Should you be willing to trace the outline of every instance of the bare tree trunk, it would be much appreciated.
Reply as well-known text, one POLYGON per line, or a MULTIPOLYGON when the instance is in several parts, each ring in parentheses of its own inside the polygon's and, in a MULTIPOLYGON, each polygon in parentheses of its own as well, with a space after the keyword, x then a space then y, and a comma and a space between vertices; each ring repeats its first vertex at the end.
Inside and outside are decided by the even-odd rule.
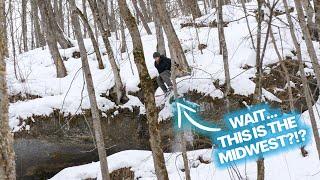
POLYGON ((23 48, 25 52, 28 51, 28 42, 27 31, 28 33, 27 28, 27 15, 26 11, 27 9, 27 5, 28 1, 26 0, 22 0, 22 13, 21 24, 22 30, 23 44, 23 48))
POLYGON ((3 34, 4 42, 4 44, 2 48, 4 48, 3 51, 5 57, 7 57, 9 54, 8 46, 7 41, 7 24, 6 17, 5 6, 5 2, 6 1, 2 0, 0 2, 1 3, 0 6, 0 29, 3 34))
POLYGON ((184 1, 188 8, 186 9, 188 9, 190 14, 192 14, 193 18, 197 18, 201 16, 201 12, 198 4, 198 0, 184 0, 184 1))
POLYGON ((164 157, 163 152, 161 146, 161 138, 159 129, 158 124, 158 111, 155 104, 154 91, 152 87, 152 82, 150 77, 145 63, 144 52, 140 34, 135 20, 127 6, 126 1, 118 0, 118 4, 120 9, 120 13, 124 20, 128 28, 132 38, 133 46, 133 50, 134 60, 136 64, 138 71, 141 85, 144 96, 145 101, 145 105, 148 123, 150 136, 150 146, 151 146, 154 163, 155 170, 158 180, 168 180, 168 174, 166 169, 164 157))
POLYGON ((228 95, 229 96, 231 88, 231 82, 229 69, 228 58, 228 54, 227 45, 225 39, 224 28, 223 21, 222 2, 222 0, 217 0, 217 22, 219 37, 220 37, 219 39, 220 47, 222 47, 222 51, 224 66, 225 78, 225 82, 226 88, 224 94, 224 96, 226 100, 227 109, 229 110, 230 106, 229 101, 228 95))
POLYGON ((300 45, 297 39, 295 34, 294 27, 289 11, 287 0, 283 0, 284 5, 288 22, 291 36, 294 43, 295 48, 297 53, 297 57, 299 61, 299 70, 301 75, 303 86, 305 96, 307 104, 309 116, 310 116, 310 120, 312 128, 315 141, 319 159, 320 159, 320 142, 319 133, 315 117, 311 100, 311 96, 309 92, 309 86, 307 82, 307 79, 305 75, 304 68, 302 61, 302 58, 300 45))
MULTIPOLYGON (((86 0, 82 0, 82 7, 83 13, 81 14, 83 14, 85 19, 87 20, 88 19, 87 16, 87 11, 86 0)), ((87 31, 88 31, 86 27, 84 27, 83 33, 83 37, 86 38, 87 38, 87 31)), ((85 21, 82 19, 81 17, 82 21, 85 21)))
POLYGON ((253 37, 250 26, 248 18, 248 14, 247 9, 245 5, 245 0, 241 0, 242 7, 244 11, 245 15, 246 22, 247 28, 249 32, 250 37, 253 49, 255 50, 255 44, 253 38, 253 37))
POLYGON ((313 19, 314 9, 312 7, 311 2, 308 0, 301 0, 302 5, 305 10, 307 19, 307 26, 309 30, 311 37, 314 37, 315 23, 314 24, 313 19))
POLYGON ((64 28, 64 16, 63 11, 64 7, 63 4, 63 0, 58 0, 59 9, 58 10, 58 16, 59 18, 58 23, 63 32, 65 31, 64 28))
POLYGON ((148 9, 147 11, 146 5, 144 1, 145 0, 138 0, 139 5, 141 9, 141 11, 146 21, 147 22, 151 22, 151 17, 150 19, 151 15, 148 14, 148 9))
POLYGON ((307 48, 308 53, 311 60, 314 71, 316 76, 317 82, 318 87, 320 87, 320 69, 319 65, 318 60, 315 49, 312 42, 310 33, 308 30, 307 23, 306 25, 304 13, 302 8, 301 1, 297 0, 294 0, 298 16, 299 24, 302 30, 302 31, 307 48))
MULTIPOLYGON (((66 38, 61 28, 58 24, 55 17, 52 6, 50 0, 43 0, 41 4, 45 4, 45 8, 47 12, 46 13, 48 21, 51 25, 54 31, 53 30, 54 35, 62 48, 64 49, 69 48, 73 46, 71 42, 66 38)), ((41 16, 42 16, 40 5, 38 5, 40 10, 41 16)))
MULTIPOLYGON (((0 29, 0 180, 16 180, 15 163, 15 155, 13 147, 13 136, 9 129, 8 108, 8 99, 6 80, 6 75, 5 58, 7 54, 6 49, 6 38, 4 29, 0 29)), ((4 9, 4 1, 0 0, 0 10, 4 9)), ((5 18, 1 10, 0 20, 3 20, 5 18)), ((3 26, 3 24, 0 25, 3 26)))
POLYGON ((161 22, 162 27, 163 27, 166 34, 167 35, 168 43, 171 44, 171 45, 174 50, 175 57, 172 57, 179 66, 179 69, 177 70, 181 71, 176 73, 179 74, 177 73, 183 74, 187 74, 190 70, 184 53, 179 40, 176 33, 174 28, 171 22, 171 20, 166 9, 165 3, 161 0, 155 0, 155 2, 159 15, 161 22))
POLYGON ((137 14, 137 16, 139 16, 142 23, 147 33, 147 34, 151 35, 152 33, 145 19, 145 18, 139 9, 137 4, 137 0, 132 0, 133 5, 135 10, 137 14))
POLYGON ((288 91, 289 95, 289 99, 290 111, 293 112, 295 110, 293 102, 293 96, 292 91, 290 78, 288 70, 284 62, 283 63, 283 59, 280 54, 278 47, 276 43, 275 36, 274 38, 272 27, 270 30, 270 35, 275 51, 280 62, 280 65, 284 72, 285 77, 287 84, 288 91))
POLYGON ((38 3, 38 0, 37 3, 39 7, 42 19, 42 25, 46 35, 46 38, 50 52, 51 53, 56 69, 58 79, 59 78, 65 77, 67 74, 67 72, 62 59, 59 52, 57 45, 57 41, 55 32, 54 24, 50 23, 51 22, 49 18, 48 11, 48 5, 47 7, 46 3, 38 3))
POLYGON ((103 180, 110 180, 109 170, 108 169, 107 156, 105 148, 104 140, 101 125, 101 121, 98 107, 96 99, 95 91, 87 57, 87 53, 85 47, 83 39, 80 25, 78 17, 76 12, 77 8, 74 0, 70 0, 70 7, 72 11, 72 16, 71 18, 73 27, 78 43, 80 51, 82 64, 82 67, 86 82, 87 86, 87 91, 88 91, 92 115, 95 138, 97 146, 100 163, 101 174, 103 180))
POLYGON ((188 16, 188 12, 183 1, 184 0, 177 0, 177 2, 179 6, 182 13, 182 15, 186 16, 187 14, 188 16))
MULTIPOLYGON (((262 9, 262 5, 264 2, 264 0, 258 0, 258 7, 256 15, 257 23, 257 37, 256 60, 256 68, 257 70, 256 75, 257 79, 254 96, 254 103, 261 103, 262 101, 262 70, 261 51, 261 35, 262 27, 263 15, 264 13, 262 9)), ((265 178, 265 173, 264 158, 261 158, 257 160, 257 180, 264 180, 265 178)))
POLYGON ((255 99, 258 101, 256 102, 261 102, 262 92, 261 81, 262 75, 262 71, 261 52, 261 34, 262 24, 263 18, 262 20, 263 14, 262 8, 263 0, 258 0, 258 11, 256 15, 257 23, 257 39, 256 58, 256 68, 257 70, 256 75, 258 80, 257 81, 255 89, 255 99))
POLYGON ((164 40, 163 32, 161 24, 160 17, 158 10, 154 1, 149 2, 151 3, 153 15, 154 22, 156 31, 157 43, 157 50, 160 54, 165 55, 166 55, 165 41, 164 40))
POLYGON ((38 9, 38 7, 36 3, 34 2, 37 2, 32 0, 31 3, 32 12, 34 20, 35 40, 36 38, 36 47, 42 47, 46 45, 45 39, 41 31, 40 24, 40 22, 38 12, 39 14, 38 9))
POLYGON ((121 53, 124 53, 126 51, 127 47, 126 41, 126 37, 124 27, 123 20, 120 16, 120 24, 121 38, 121 53))
POLYGON ((107 32, 108 37, 110 37, 111 36, 110 31, 110 26, 111 26, 108 22, 108 12, 105 8, 105 2, 107 3, 106 1, 104 2, 101 0, 95 0, 95 1, 97 5, 97 12, 99 13, 100 19, 103 25, 103 27, 107 32))
POLYGON ((320 0, 314 0, 315 17, 315 22, 317 30, 317 34, 319 42, 320 44, 320 0))
POLYGON ((117 21, 116 23, 115 12, 115 8, 113 2, 115 1, 111 0, 110 1, 110 5, 111 9, 110 16, 111 25, 110 23, 111 30, 112 32, 116 32, 116 25, 117 21))
MULTIPOLYGON (((182 155, 185 173, 185 179, 187 180, 191 180, 189 163, 187 155, 187 148, 186 150, 187 145, 186 138, 185 139, 186 132, 180 132, 176 135, 175 135, 178 140, 178 142, 175 142, 174 146, 178 146, 179 148, 179 152, 180 150, 182 155)), ((174 58, 171 58, 171 78, 173 87, 174 97, 176 100, 179 96, 178 95, 176 79, 176 69, 175 62, 174 58)), ((170 53, 172 57, 176 57, 175 52, 170 44, 169 43, 169 47, 170 53)), ((191 128, 189 131, 191 132, 191 128)))
POLYGON ((100 14, 98 11, 96 0, 88 0, 91 10, 93 14, 94 19, 102 36, 109 59, 110 64, 113 72, 115 83, 115 91, 117 98, 116 103, 119 104, 126 98, 123 85, 121 79, 120 75, 120 71, 115 60, 112 48, 110 43, 108 37, 109 32, 108 31, 104 29, 100 14))
POLYGON ((84 28, 86 28, 88 32, 90 38, 96 55, 98 63, 99 69, 104 69, 104 67, 101 54, 100 52, 98 43, 95 38, 94 34, 90 25, 86 17, 80 10, 81 9, 76 8, 73 13, 76 13, 81 19, 84 25, 84 28))

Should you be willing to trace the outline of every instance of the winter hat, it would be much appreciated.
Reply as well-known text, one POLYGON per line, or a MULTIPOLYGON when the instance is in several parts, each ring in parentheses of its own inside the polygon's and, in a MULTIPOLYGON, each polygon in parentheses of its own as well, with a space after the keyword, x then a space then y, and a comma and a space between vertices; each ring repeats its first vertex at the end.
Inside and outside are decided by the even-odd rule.
POLYGON ((153 54, 153 58, 160 57, 160 53, 158 52, 154 52, 153 54))

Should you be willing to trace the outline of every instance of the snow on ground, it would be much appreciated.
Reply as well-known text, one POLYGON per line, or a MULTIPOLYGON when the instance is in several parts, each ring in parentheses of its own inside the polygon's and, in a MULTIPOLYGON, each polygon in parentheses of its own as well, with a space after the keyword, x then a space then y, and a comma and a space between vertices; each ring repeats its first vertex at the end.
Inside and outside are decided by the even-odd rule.
MULTIPOLYGON (((303 158, 300 153, 299 149, 266 158, 265 163, 266 180, 278 180, 282 179, 291 180, 318 180, 320 177, 320 163, 318 159, 314 141, 313 144, 305 148, 310 152, 308 157, 303 158)), ((108 156, 109 172, 126 167, 133 171, 136 179, 143 180, 155 180, 156 178, 151 151, 131 150, 127 150, 108 156)), ((231 178, 227 169, 220 169, 216 168, 213 162, 207 164, 199 162, 199 157, 206 161, 211 161, 211 149, 204 149, 200 150, 190 151, 188 153, 189 164, 191 168, 191 178, 197 180, 211 180, 215 179, 222 180, 231 178)), ((100 164, 99 162, 93 162, 88 164, 66 168, 61 171, 49 180, 80 180, 90 178, 94 178, 101 179, 100 164)), ((169 179, 177 180, 180 179, 184 179, 184 172, 180 170, 184 168, 181 153, 165 153, 166 166, 168 171, 169 179)), ((239 170, 242 177, 248 179, 256 179, 256 162, 250 162, 234 166, 239 170)))
MULTIPOLYGON (((20 124, 20 119, 25 119, 37 115, 50 115, 56 108, 65 113, 75 114, 81 113, 83 109, 89 109, 90 105, 81 70, 81 60, 72 58, 72 52, 79 48, 76 46, 70 49, 60 50, 61 54, 69 60, 64 62, 69 75, 61 79, 56 78, 55 68, 48 49, 36 49, 22 54, 17 57, 17 74, 20 79, 25 79, 24 83, 15 78, 13 59, 8 59, 7 64, 7 71, 8 87, 10 95, 37 95, 41 98, 10 103, 9 109, 10 125, 14 131, 22 130, 25 124, 20 124)), ((190 90, 196 90, 214 98, 221 98, 224 94, 212 84, 213 80, 219 80, 220 84, 224 83, 224 73, 222 57, 219 53, 218 37, 217 28, 200 28, 196 30, 192 27, 180 29, 180 23, 188 20, 188 18, 179 18, 172 21, 187 57, 189 63, 192 70, 191 76, 178 78, 178 92, 182 94, 190 90), (201 52, 196 48, 199 42, 209 46, 201 52), (199 32, 199 40, 195 34, 199 32)), ((229 55, 230 74, 232 79, 231 84, 236 94, 249 95, 253 93, 255 85, 250 79, 255 75, 254 67, 248 70, 241 68, 247 65, 255 66, 255 52, 251 47, 251 41, 242 9, 238 6, 224 6, 224 19, 232 22, 225 29, 225 34, 229 55)), ((301 157, 299 150, 297 150, 266 158, 266 179, 303 179, 312 180, 320 179, 320 166, 315 147, 314 143, 306 147, 309 152, 309 156, 305 158, 301 157)), ((151 153, 147 151, 137 151, 132 150, 121 152, 108 157, 110 171, 129 166, 135 172, 135 176, 144 179, 155 179, 151 153)), ((101 110, 105 110, 116 107, 115 103, 99 95, 106 92, 114 85, 113 77, 107 56, 102 57, 106 68, 102 70, 98 69, 98 65, 89 40, 85 40, 86 47, 89 54, 89 62, 95 87, 98 105, 101 110)), ((110 39, 120 70, 120 74, 127 91, 138 91, 139 80, 132 53, 121 54, 119 50, 120 41, 113 35, 110 39)), ((188 152, 190 163, 193 167, 191 171, 192 179, 229 179, 228 171, 216 169, 213 163, 207 164, 201 163, 196 159, 200 156, 210 160, 211 150, 198 150, 188 152)), ((51 179, 80 179, 100 177, 99 172, 99 162, 64 169, 51 179)), ((280 48, 283 56, 290 55, 293 46, 289 31, 280 20, 286 21, 285 15, 281 15, 273 22, 275 37, 280 48), (281 27, 280 31, 276 26, 281 27)), ((151 77, 157 76, 157 72, 153 65, 152 53, 156 50, 156 35, 147 35, 144 29, 140 26, 147 66, 151 77)), ((170 179, 182 179, 184 173, 178 169, 182 168, 182 158, 176 153, 171 154, 165 154, 170 179)), ((243 177, 248 176, 249 179, 255 179, 256 175, 255 163, 249 163, 245 165, 237 165, 243 177)), ((278 62, 272 43, 268 43, 263 65, 278 62)), ((157 104, 166 103, 159 116, 159 120, 163 120, 171 116, 169 102, 163 102, 162 97, 156 97, 157 104)), ((143 105, 137 97, 129 96, 130 101, 122 106, 130 108, 137 106, 141 107, 141 113, 145 113, 143 105)), ((216 18, 215 10, 211 10, 208 14, 196 20, 198 22, 210 22, 216 18)), ((298 25, 295 21, 301 44, 304 60, 310 62, 305 45, 301 37, 298 25)), ((263 90, 264 97, 270 100, 281 101, 270 92, 263 90)), ((257 23, 254 17, 249 16, 250 27, 255 31, 257 23)), ((247 6, 251 14, 255 7, 256 3, 249 3, 247 6)), ((128 39, 128 52, 132 52, 132 41, 128 39)), ((105 52, 102 40, 99 39, 101 52, 105 52)), ((304 112, 303 116, 306 122, 309 122, 308 114, 304 112)), ((154 23, 149 23, 150 27, 154 33, 154 23)), ((162 94, 161 90, 157 89, 156 95, 162 94)), ((319 49, 319 45, 315 44, 315 48, 319 49)), ((266 31, 265 24, 262 32, 266 31)), ((280 3, 278 8, 283 9, 280 3)), ((308 73, 313 73, 308 68, 308 73)))
MULTIPOLYGON (((63 57, 68 59, 64 61, 68 74, 65 78, 56 78, 55 68, 48 49, 37 49, 21 54, 17 58, 17 73, 19 78, 25 80, 24 82, 18 81, 15 77, 13 60, 9 59, 7 63, 7 72, 8 86, 10 95, 37 95, 41 98, 11 103, 9 108, 10 126, 16 131, 23 129, 24 124, 20 124, 20 119, 25 119, 34 115, 49 115, 54 109, 58 109, 67 114, 79 114, 84 109, 90 109, 89 100, 85 86, 81 69, 81 60, 72 58, 72 53, 79 48, 74 41, 75 47, 67 49, 61 49, 60 51, 63 57)), ((186 56, 192 71, 191 76, 179 78, 177 79, 178 87, 178 92, 181 94, 191 90, 195 90, 215 98, 221 98, 224 94, 212 84, 213 80, 219 80, 220 84, 224 84, 224 72, 222 56, 219 54, 218 37, 217 28, 200 28, 196 30, 192 27, 180 28, 180 23, 188 20, 188 18, 179 18, 172 21, 184 50, 187 51, 186 56), (201 53, 197 48, 198 42, 209 45, 201 53), (199 40, 196 38, 199 32, 199 40)), ((225 20, 232 21, 225 29, 226 39, 229 55, 230 74, 232 79, 231 84, 236 94, 245 95, 249 95, 254 92, 255 84, 249 79, 255 75, 255 69, 246 70, 241 67, 246 65, 255 66, 255 52, 251 47, 249 35, 242 10, 239 6, 225 6, 225 20)), ((106 55, 102 58, 106 69, 100 70, 95 57, 90 40, 86 38, 85 42, 89 57, 89 62, 95 87, 98 105, 101 110, 105 110, 116 107, 115 103, 105 98, 100 97, 101 93, 106 93, 114 84, 113 77, 108 60, 106 55)), ((139 78, 136 67, 133 61, 133 57, 132 53, 125 53, 121 54, 119 50, 120 42, 114 35, 110 38, 116 56, 117 62, 120 67, 120 74, 127 91, 138 91, 139 78)), ((153 65, 154 61, 152 55, 156 48, 156 39, 155 35, 148 35, 140 26, 147 66, 151 77, 157 76, 157 71, 153 65)), ((292 45, 287 28, 280 31, 283 41, 283 55, 291 54, 292 45)), ((268 43, 264 64, 270 64, 278 61, 273 48, 272 44, 268 43)), ((168 102, 163 102, 163 97, 156 97, 157 104, 166 103, 165 107, 160 113, 159 120, 164 120, 171 116, 168 102)), ((216 19, 215 10, 211 10, 208 14, 196 20, 198 22, 209 22, 216 19)), ((263 93, 266 99, 277 101, 281 101, 271 93, 263 89, 263 93)), ((249 20, 251 29, 255 29, 256 21, 253 17, 249 16, 249 20)), ((137 99, 130 101, 130 106, 142 106, 141 102, 137 99)), ((128 52, 132 52, 132 43, 129 37, 128 37, 128 52)), ((104 46, 100 37, 99 41, 101 51, 105 52, 104 46)), ((273 23, 283 27, 280 21, 277 20, 273 23)), ((248 4, 249 10, 254 8, 254 4, 248 4)), ((153 23, 149 23, 150 27, 154 33, 154 27, 153 23)), ((156 91, 156 95, 162 94, 160 88, 156 91)), ((302 43, 303 52, 306 53, 304 44, 302 43)), ((276 38, 279 39, 279 34, 275 34, 276 38)), ((286 18, 284 16, 280 16, 281 20, 286 18)), ((266 31, 265 25, 263 30, 266 31)), ((129 36, 129 32, 125 32, 129 36)), ((304 57, 308 60, 307 56, 304 57)))

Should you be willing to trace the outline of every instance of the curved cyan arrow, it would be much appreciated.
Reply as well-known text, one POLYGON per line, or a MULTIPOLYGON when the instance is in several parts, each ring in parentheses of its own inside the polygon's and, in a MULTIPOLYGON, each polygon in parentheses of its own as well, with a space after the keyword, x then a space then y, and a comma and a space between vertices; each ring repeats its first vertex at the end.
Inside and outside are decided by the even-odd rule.
POLYGON ((205 126, 199 123, 195 120, 185 111, 182 110, 184 109, 188 110, 194 113, 196 113, 196 110, 192 108, 181 103, 177 102, 178 118, 178 128, 181 128, 182 120, 182 113, 183 113, 187 120, 192 124, 198 128, 203 130, 206 131, 212 132, 216 132, 222 130, 219 128, 214 128, 205 126))

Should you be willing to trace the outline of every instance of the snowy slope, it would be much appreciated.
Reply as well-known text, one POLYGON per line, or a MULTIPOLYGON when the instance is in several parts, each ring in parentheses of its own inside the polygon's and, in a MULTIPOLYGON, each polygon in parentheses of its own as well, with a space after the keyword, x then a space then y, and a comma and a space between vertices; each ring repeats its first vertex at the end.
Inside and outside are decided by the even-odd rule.
MULTIPOLYGON (((90 107, 86 89, 84 85, 80 59, 75 59, 71 56, 73 51, 79 49, 76 47, 60 51, 62 55, 68 59, 65 63, 68 72, 68 76, 59 79, 55 78, 55 68, 48 49, 36 49, 18 56, 18 73, 26 82, 21 82, 15 79, 13 60, 8 58, 7 65, 7 76, 10 95, 37 95, 41 97, 39 98, 11 103, 9 109, 10 125, 13 131, 23 130, 25 125, 23 120, 36 115, 49 115, 56 109, 60 109, 63 113, 77 114, 90 107)), ((182 45, 192 70, 191 77, 177 78, 179 94, 192 90, 196 90, 215 98, 222 98, 222 91, 216 88, 212 82, 219 79, 221 84, 225 83, 222 57, 218 52, 218 34, 216 28, 200 28, 196 31, 193 27, 180 29, 180 23, 188 20, 188 18, 177 18, 172 21, 182 45), (199 42, 207 45, 202 54, 197 48, 199 42), (199 41, 196 37, 199 32, 199 41)), ((234 21, 225 28, 225 33, 229 56, 229 61, 232 87, 236 94, 249 95, 253 93, 255 84, 249 79, 255 75, 254 67, 248 70, 241 68, 246 65, 255 66, 255 53, 251 46, 249 35, 241 6, 224 6, 224 19, 228 21, 234 21)), ((266 166, 266 179, 271 180, 279 179, 306 180, 315 180, 320 179, 320 164, 317 156, 314 142, 305 148, 309 151, 309 156, 303 159, 298 149, 290 152, 267 158, 265 162, 266 166)), ((135 172, 135 176, 144 179, 155 179, 154 171, 151 153, 147 151, 136 151, 132 150, 118 153, 108 157, 109 165, 111 171, 124 167, 130 167, 135 172)), ((90 41, 86 39, 86 47, 89 54, 89 61, 97 97, 98 105, 101 110, 106 110, 117 106, 113 102, 99 95, 108 91, 114 83, 107 56, 104 56, 105 69, 99 71, 90 41)), ((133 60, 131 40, 127 39, 129 57, 127 53, 121 54, 119 50, 120 42, 114 35, 110 38, 120 70, 121 77, 127 91, 138 91, 139 78, 133 60)), ((211 150, 199 150, 188 152, 191 167, 191 175, 193 179, 231 179, 227 170, 217 170, 213 163, 205 164, 201 163, 196 159, 200 156, 207 160, 211 159, 211 150)), ((90 164, 74 167, 66 168, 51 179, 55 180, 70 179, 100 178, 98 161, 90 164)), ((280 31, 274 26, 275 36, 278 46, 282 48, 283 56, 290 55, 293 46, 289 31, 281 21, 287 22, 283 15, 277 17, 281 20, 276 20, 272 24, 281 27, 280 31), (280 36, 283 41, 280 44, 280 36)), ((147 35, 144 29, 140 27, 145 52, 146 62, 151 77, 157 76, 157 72, 153 65, 152 53, 156 50, 156 35, 147 35)), ((178 169, 183 168, 181 157, 176 153, 171 154, 165 154, 167 168, 169 172, 170 179, 183 179, 184 173, 178 169)), ((242 176, 251 179, 256 179, 256 166, 254 162, 237 166, 242 176)), ((272 44, 268 42, 264 63, 266 65, 278 61, 272 44)), ((122 107, 140 106, 141 113, 145 113, 143 104, 135 97, 129 95, 130 101, 122 107)), ((160 113, 159 120, 164 120, 171 116, 169 103, 165 101, 166 105, 160 113)), ((198 22, 210 22, 216 18, 215 11, 211 9, 210 13, 196 20, 198 22)), ((302 48, 303 57, 306 62, 310 62, 305 45, 300 34, 298 33, 302 48)), ((268 100, 281 101, 270 92, 263 90, 264 95, 268 100)), ((249 16, 250 28, 256 30, 256 21, 253 16, 249 16)), ((251 13, 255 7, 255 3, 251 3, 246 5, 251 13)), ((304 120, 309 123, 308 115, 306 111, 303 115, 304 120)), ((99 42, 101 51, 105 52, 101 38, 99 42)), ((161 98, 156 98, 157 104, 163 103, 161 98)), ((157 89, 156 95, 162 94, 161 90, 157 89)), ((149 27, 155 32, 152 22, 149 27)), ((300 33, 298 24, 296 23, 297 31, 300 33)), ((314 45, 319 50, 319 43, 314 45)), ((262 31, 266 31, 265 23, 262 31)), ((313 73, 308 68, 306 72, 313 73)), ((278 8, 282 8, 280 3, 278 8)), ((317 52, 320 58, 320 52, 317 52)))
MULTIPOLYGON (((72 58, 72 53, 78 49, 77 45, 73 48, 60 50, 62 56, 66 58, 65 65, 68 72, 68 76, 59 79, 55 77, 55 68, 48 49, 36 49, 20 55, 17 58, 17 68, 19 79, 25 79, 22 83, 15 78, 13 60, 9 59, 7 63, 8 81, 8 86, 10 95, 38 95, 40 98, 17 102, 10 104, 9 114, 10 118, 10 126, 16 131, 23 129, 23 120, 34 115, 49 115, 55 109, 59 109, 65 113, 76 114, 81 113, 83 109, 89 109, 90 107, 86 89, 84 85, 80 59, 76 59, 72 58)), ((179 93, 181 94, 191 90, 196 90, 212 97, 222 98, 222 92, 213 85, 213 80, 220 80, 220 84, 224 84, 224 74, 222 57, 218 52, 218 34, 216 28, 200 28, 196 31, 193 27, 180 29, 180 23, 188 20, 188 18, 181 18, 172 20, 183 48, 187 51, 186 55, 192 71, 191 76, 177 79, 179 93), (197 49, 198 42, 209 45, 202 53, 197 49), (199 41, 197 38, 196 32, 199 32, 199 41)), ((224 6, 225 14, 225 20, 233 21, 225 30, 229 54, 229 61, 232 87, 235 91, 235 94, 246 95, 253 94, 255 85, 249 78, 254 77, 255 69, 246 70, 242 68, 245 65, 254 66, 255 60, 255 53, 251 46, 245 21, 243 12, 240 7, 232 6, 224 6)), ((98 65, 89 38, 85 42, 89 57, 89 62, 96 91, 98 105, 101 110, 106 110, 115 107, 115 104, 106 98, 100 97, 101 93, 106 93, 114 84, 113 77, 107 57, 108 56, 104 56, 104 63, 106 68, 102 70, 98 69, 98 65)), ((120 70, 120 74, 127 91, 137 91, 139 82, 137 71, 133 61, 132 48, 132 43, 129 36, 127 42, 129 55, 126 53, 121 54, 119 50, 120 42, 114 35, 110 38, 120 70)), ((151 77, 157 76, 157 72, 153 64, 152 54, 156 48, 156 40, 155 35, 147 35, 143 28, 140 26, 147 66, 151 77)), ((277 61, 272 45, 268 43, 264 64, 269 64, 277 61)), ((284 41, 284 55, 289 54, 292 47, 290 37, 287 37, 287 29, 280 32, 284 41)), ((208 14, 196 20, 202 22, 209 22, 215 19, 215 11, 213 10, 208 14)), ((168 104, 165 107, 160 113, 159 120, 166 119, 171 116, 168 104)), ((143 106, 136 97, 128 96, 132 100, 129 102, 130 106, 143 106)), ((268 100, 281 101, 271 93, 263 90, 264 95, 268 100)), ((256 22, 254 18, 250 16, 249 20, 252 29, 256 26, 256 22)), ((99 40, 101 52, 105 52, 101 38, 99 40)), ((155 95, 163 94, 159 88, 155 95)), ((154 33, 153 23, 149 23, 150 26, 154 33)), ((157 98, 157 104, 161 103, 161 98, 157 98)), ((275 24, 282 24, 275 20, 275 24)), ((254 7, 252 4, 247 7, 254 7)))

